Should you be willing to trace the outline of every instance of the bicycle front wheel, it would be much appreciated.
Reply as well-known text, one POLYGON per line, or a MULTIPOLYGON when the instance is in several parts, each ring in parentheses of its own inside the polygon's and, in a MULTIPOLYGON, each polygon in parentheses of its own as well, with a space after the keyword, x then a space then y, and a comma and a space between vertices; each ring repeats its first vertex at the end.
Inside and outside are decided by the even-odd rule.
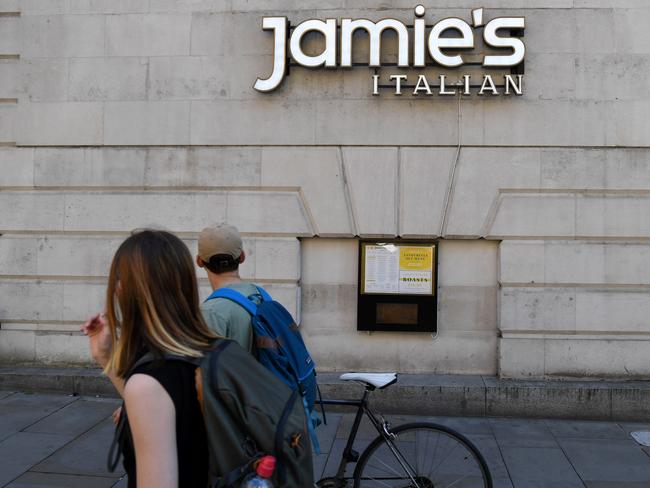
POLYGON ((354 472, 354 488, 390 487, 396 488, 492 488, 492 482, 490 474, 484 459, 475 446, 466 438, 448 427, 431 423, 414 423, 401 425, 390 430, 391 440, 379 435, 362 454, 354 472))

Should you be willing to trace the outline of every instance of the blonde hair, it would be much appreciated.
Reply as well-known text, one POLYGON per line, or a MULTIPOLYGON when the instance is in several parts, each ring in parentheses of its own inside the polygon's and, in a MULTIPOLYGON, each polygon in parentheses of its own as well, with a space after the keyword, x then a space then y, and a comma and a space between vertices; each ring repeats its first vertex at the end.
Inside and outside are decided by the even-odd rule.
POLYGON ((203 320, 199 306, 199 297, 194 264, 188 249, 180 239, 169 232, 156 230, 144 230, 133 234, 120 245, 112 261, 107 290, 107 319, 113 340, 112 356, 106 368, 124 378, 142 354, 150 352, 161 359, 165 353, 200 358, 218 336, 209 329, 203 320))

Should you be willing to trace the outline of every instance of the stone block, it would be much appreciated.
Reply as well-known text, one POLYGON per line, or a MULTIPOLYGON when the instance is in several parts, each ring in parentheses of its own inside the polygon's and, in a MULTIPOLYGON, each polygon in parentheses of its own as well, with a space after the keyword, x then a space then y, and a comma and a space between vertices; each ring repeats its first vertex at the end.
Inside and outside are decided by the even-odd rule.
POLYGON ((350 205, 355 218, 358 235, 363 237, 382 236, 393 236, 397 234, 396 195, 398 183, 397 178, 397 150, 392 148, 343 148, 343 164, 349 189, 350 205))
MULTIPOLYGON (((607 0, 574 0, 574 4, 575 8, 612 8, 611 2, 607 0)), ((620 0, 616 3, 616 7, 620 9, 631 8, 643 8, 647 7, 647 3, 643 0, 620 0)))
POLYGON ((572 189, 605 188, 606 182, 607 166, 606 162, 607 152, 601 149, 589 150, 566 148, 545 148, 540 151, 540 187, 557 189, 562 188, 572 189))
POLYGON ((0 103, 0 142, 14 142, 16 139, 15 124, 17 109, 15 103, 6 103, 4 104, 0 103))
POLYGON ((81 192, 66 194, 65 229, 71 231, 83 231, 98 230, 122 232, 148 226, 162 226, 176 232, 194 232, 204 227, 206 222, 224 221, 226 217, 226 195, 221 192, 176 192, 172 193, 154 192, 139 193, 107 192, 98 193, 81 192))
POLYGON ((35 359, 35 332, 31 331, 0 330, 0 362, 12 364, 18 363, 33 362, 35 359))
MULTIPOLYGON (((66 276, 75 277, 107 277, 112 258, 116 250, 126 237, 115 238, 91 236, 47 236, 43 237, 10 235, 0 236, 0 275, 52 277, 66 276)), ((298 281, 300 277, 300 243, 294 238, 250 238, 246 237, 243 244, 248 258, 240 271, 244 279, 268 281, 298 281)), ((193 256, 197 254, 196 238, 185 238, 184 241, 193 256)), ((205 278, 205 271, 197 268, 198 278, 205 278)), ((193 232, 199 232, 199 227, 193 232)))
POLYGON ((190 136, 190 107, 189 102, 177 101, 169 101, 143 102, 134 101, 130 102, 106 102, 104 122, 104 144, 119 145, 179 145, 188 144, 190 136))
POLYGON ((31 192, 15 192, 3 191, 0 195, 0 208, 6 209, 0 215, 0 230, 4 233, 8 230, 24 230, 37 229, 41 231, 54 230, 63 230, 64 203, 63 195, 50 193, 38 194, 31 192))
POLYGON ((539 332, 550 331, 575 332, 576 328, 576 291, 572 288, 545 288, 505 287, 501 290, 500 303, 500 328, 503 332, 514 331, 535 331, 539 332))
POLYGON ((20 65, 18 69, 19 77, 17 84, 17 90, 20 97, 32 102, 62 102, 67 100, 68 96, 68 68, 70 60, 66 58, 36 58, 34 59, 21 59, 20 65))
POLYGON ((237 226, 241 232, 268 233, 276 233, 303 236, 313 236, 313 231, 298 193, 294 192, 272 191, 258 191, 254 192, 242 191, 232 191, 227 193, 226 216, 227 221, 237 226))
POLYGON ((150 0, 150 11, 155 12, 192 12, 196 11, 225 12, 232 10, 231 1, 215 0, 150 0))
POLYGON ((301 243, 302 247, 302 284, 307 285, 330 284, 337 285, 348 285, 356 287, 358 280, 358 241, 350 239, 303 239, 301 243))
POLYGON ((5 54, 17 54, 21 52, 21 19, 17 16, 7 16, 3 17, 0 17, 0 53, 5 54))
POLYGON ((52 0, 47 2, 43 2, 40 0, 20 0, 20 10, 23 15, 31 15, 56 14, 65 13, 67 0, 52 0))
POLYGON ((650 209, 650 198, 646 195, 594 194, 577 195, 576 204, 576 234, 581 236, 606 237, 650 237, 650 221, 645 217, 650 209))
POLYGON ((34 186, 71 186, 75 187, 90 186, 143 186, 147 151, 139 148, 35 148, 34 153, 34 186))
POLYGON ((645 99, 643 100, 625 101, 617 102, 614 107, 615 125, 615 131, 612 137, 618 145, 648 147, 647 132, 647 128, 650 123, 650 100, 645 99))
POLYGON ((647 319, 650 312, 650 290, 646 289, 631 290, 627 289, 601 290, 597 289, 577 289, 575 293, 576 301, 576 330, 587 333, 592 332, 631 333, 635 332, 644 333, 650 332, 650 324, 647 319))
POLYGON ((7 322, 14 320, 57 321, 63 320, 62 306, 63 302, 63 285, 56 282, 46 282, 39 280, 15 280, 3 279, 0 283, 0 290, 2 290, 3 302, 0 306, 0 321, 7 322))
POLYGON ((0 186, 6 187, 9 186, 34 186, 34 163, 33 159, 34 153, 33 149, 29 148, 0 148, 0 186))
POLYGON ((146 13, 149 9, 149 0, 68 0, 67 11, 74 14, 95 13, 112 14, 135 13, 146 13))
POLYGON ((646 55, 626 53, 611 54, 589 54, 579 55, 575 61, 575 73, 576 97, 582 99, 605 100, 630 100, 647 99, 647 95, 650 91, 650 82, 644 74, 650 70, 650 61, 646 55))
POLYGON ((0 60, 0 83, 2 87, 2 93, 4 98, 16 98, 19 96, 20 88, 21 76, 19 60, 13 59, 8 59, 4 60, 0 60))
POLYGON ((456 172, 456 181, 448 210, 448 221, 446 232, 448 236, 479 236, 490 230, 486 227, 490 222, 499 194, 499 190, 505 188, 539 188, 539 149, 519 149, 515 151, 499 148, 462 148, 456 172), (484 176, 490 174, 490 179, 484 176))
POLYGON ((197 186, 202 187, 209 186, 220 187, 259 186, 261 177, 261 149, 253 147, 224 147, 206 148, 196 147, 194 148, 149 148, 147 152, 147 161, 145 175, 145 185, 150 186, 197 186))
POLYGON ((486 241, 448 241, 444 240, 439 242, 439 285, 444 286, 495 286, 497 282, 497 258, 498 247, 497 243, 486 241))
POLYGON ((399 178, 400 182, 399 195, 399 235, 406 238, 411 237, 434 237, 440 234, 444 209, 445 196, 449 182, 451 166, 455 156, 456 150, 452 148, 400 148, 399 153, 399 178))
POLYGON ((35 360, 42 364, 69 364, 90 363, 93 361, 91 356, 87 337, 80 333, 68 333, 44 331, 35 333, 35 360))
POLYGON ((582 225, 580 218, 575 216, 576 196, 571 194, 518 193, 504 193, 501 198, 501 202, 493 222, 489 229, 487 234, 493 237, 498 236, 515 238, 521 236, 573 237, 576 233, 576 225, 582 225))
MULTIPOLYGON (((611 136, 612 121, 608 118, 615 106, 610 102, 579 100, 541 100, 524 103, 517 98, 503 99, 494 97, 493 99, 484 99, 483 108, 489 119, 490 123, 486 125, 483 140, 469 143, 492 145, 521 145, 568 146, 572 145, 599 146, 619 143, 619 139, 611 136), (549 125, 549 120, 553 120, 553 124, 549 125)), ((478 120, 479 124, 470 127, 467 133, 477 134, 482 121, 478 120)))
POLYGON ((628 420, 632 421, 640 419, 647 419, 647 406, 650 400, 650 392, 644 388, 635 388, 636 384, 631 382, 629 387, 612 388, 611 393, 612 401, 611 405, 612 411, 612 419, 622 421, 628 420))
POLYGON ((498 342, 499 371, 498 373, 500 377, 524 378, 527 377, 539 377, 544 375, 544 344, 543 340, 515 338, 500 338, 498 342))
POLYGON ((32 239, 23 239, 12 236, 0 236, 0 275, 27 275, 36 274, 37 252, 36 242, 32 239))
POLYGON ((351 224, 351 218, 344 187, 344 177, 342 173, 339 150, 335 148, 263 147, 262 154, 261 186, 271 187, 298 186, 303 195, 307 210, 313 220, 315 234, 322 236, 349 236, 354 234, 351 224))
MULTIPOLYGON (((426 142, 432 145, 455 145, 458 139, 456 130, 457 114, 457 101, 446 99, 435 99, 435 110, 431 109, 431 100, 423 99, 412 99, 409 94, 401 99, 391 94, 387 94, 379 98, 371 98, 370 92, 365 100, 317 100, 315 116, 315 141, 319 144, 378 145, 420 145, 426 142), (333 125, 332 120, 338 121, 333 125)), ((478 110, 478 105, 465 105, 467 112, 478 110)), ((470 141, 464 139, 465 143, 482 144, 482 135, 479 140, 470 141)), ((466 132, 473 136, 484 133, 471 130, 466 132)))
POLYGON ((68 79, 70 100, 79 101, 114 100, 146 100, 146 85, 148 70, 148 60, 144 58, 130 57, 126 58, 116 57, 104 58, 83 58, 70 60, 68 79))
POLYGON ((528 241, 506 240, 499 243, 499 280, 500 284, 516 283, 545 283, 545 248, 544 241, 528 241))
POLYGON ((650 340, 627 339, 623 337, 619 340, 605 339, 601 340, 576 338, 572 339, 547 339, 545 346, 545 364, 546 374, 551 376, 594 377, 604 377, 634 379, 647 377, 650 371, 647 359, 650 348, 650 340), (607 361, 602 360, 607 357, 607 361))
POLYGON ((0 0, 0 11, 5 12, 15 12, 20 11, 20 0, 0 0))
POLYGON ((35 239, 37 262, 36 274, 42 276, 74 276, 103 277, 108 276, 109 269, 112 258, 123 239, 89 236, 79 237, 49 236, 35 239))
POLYGON ((103 128, 104 108, 102 103, 94 102, 43 102, 41 103, 20 103, 17 116, 18 122, 15 132, 16 142, 20 145, 100 145, 103 141, 103 128))
MULTIPOLYGON (((202 12, 192 14, 191 27, 191 54, 194 56, 222 56, 228 53, 229 41, 233 34, 232 18, 233 16, 232 12, 202 12)), ((259 29, 261 31, 261 18, 258 23, 259 29)))
MULTIPOLYGON (((230 93, 230 87, 229 76, 234 72, 239 72, 239 68, 231 70, 226 68, 226 59, 222 57, 190 56, 176 56, 174 57, 154 57, 149 59, 149 81, 148 98, 152 100, 209 100, 227 98, 230 93)), ((253 79, 250 84, 252 87, 253 79)))
POLYGON ((497 315, 497 308, 498 290, 496 286, 443 286, 438 289, 438 326, 457 331, 491 330, 496 332, 498 322, 497 315))
POLYGON ((106 53, 110 56, 180 56, 190 54, 190 32, 191 16, 186 14, 148 13, 146 14, 128 14, 107 16, 106 35, 106 53))
POLYGON ((643 271, 650 265, 650 246, 641 242, 624 242, 562 241, 503 241, 500 246, 501 283, 512 283, 585 284, 591 285, 604 284, 624 285, 647 284, 647 279, 643 271))
POLYGON ((491 416, 520 417, 529 417, 599 419, 610 419, 610 405, 611 397, 608 388, 600 388, 596 385, 592 388, 568 388, 558 384, 551 384, 541 381, 531 381, 527 387, 508 380, 497 381, 489 379, 486 383, 486 415, 491 416))
MULTIPOLYGON (((536 48, 527 41, 527 34, 523 39, 529 51, 526 53, 523 97, 524 101, 547 100, 570 100, 576 98, 576 55, 569 53, 541 53, 531 52, 536 48)), ((527 20, 527 26, 531 25, 527 20)))
POLYGON ((283 239, 269 238, 267 239, 255 239, 255 245, 254 266, 256 279, 280 280, 279 279, 299 281, 301 276, 300 262, 301 260, 300 243, 297 239, 291 238, 283 239))
POLYGON ((193 101, 191 111, 191 145, 260 145, 265 144, 280 145, 313 144, 316 138, 315 119, 316 106, 313 101, 284 100, 281 104, 271 97, 260 95, 254 100, 245 100, 193 101))
POLYGON ((613 10, 612 14, 614 21, 612 25, 615 33, 617 43, 618 53, 624 53, 646 54, 650 53, 650 35, 647 29, 647 25, 650 20, 650 11, 647 4, 643 4, 643 8, 628 8, 630 9, 618 8, 613 10))
MULTIPOLYGON (((82 57, 103 56, 105 52, 106 17, 102 15, 27 15, 21 18, 22 32, 22 42, 21 57, 28 58, 41 58, 82 57)), ((44 2, 49 4, 54 2, 44 2)))

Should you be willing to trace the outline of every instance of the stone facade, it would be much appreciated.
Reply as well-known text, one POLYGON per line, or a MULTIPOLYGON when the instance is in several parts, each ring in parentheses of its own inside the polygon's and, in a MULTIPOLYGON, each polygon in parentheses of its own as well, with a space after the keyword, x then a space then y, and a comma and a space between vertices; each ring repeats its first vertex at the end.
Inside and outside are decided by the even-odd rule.
MULTIPOLYGON (((158 224, 179 233, 194 251, 197 231, 210 222, 228 220, 243 231, 250 258, 242 272, 265 285, 299 317, 307 340, 322 370, 364 369, 421 372, 498 374, 508 377, 650 377, 650 76, 650 7, 646 0, 505 0, 424 2, 429 20, 452 16, 469 18, 471 8, 486 7, 486 16, 525 15, 526 69, 523 97, 452 97, 372 96, 369 69, 310 70, 294 67, 278 91, 262 95, 251 88, 256 78, 271 72, 273 37, 260 28, 263 15, 286 15, 294 25, 308 18, 396 18, 411 24, 415 2, 327 0, 0 0, 0 361, 48 364, 88 363, 85 339, 76 332, 84 317, 102 307, 108 262, 119 241, 133 228, 158 224), (438 299, 439 335, 356 332, 357 237, 441 238, 438 299)), ((390 35, 385 42, 389 58, 396 50, 390 35)))

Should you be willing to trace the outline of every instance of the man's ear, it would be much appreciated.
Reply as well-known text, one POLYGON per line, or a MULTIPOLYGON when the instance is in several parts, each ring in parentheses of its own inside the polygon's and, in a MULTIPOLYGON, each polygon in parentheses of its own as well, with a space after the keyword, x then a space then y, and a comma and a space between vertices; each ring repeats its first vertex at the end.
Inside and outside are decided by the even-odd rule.
POLYGON ((197 255, 196 258, 196 263, 198 267, 203 268, 204 268, 204 262, 201 257, 197 255))
POLYGON ((239 263, 241 264, 245 261, 246 257, 246 255, 244 251, 242 249, 242 251, 239 258, 239 263))

